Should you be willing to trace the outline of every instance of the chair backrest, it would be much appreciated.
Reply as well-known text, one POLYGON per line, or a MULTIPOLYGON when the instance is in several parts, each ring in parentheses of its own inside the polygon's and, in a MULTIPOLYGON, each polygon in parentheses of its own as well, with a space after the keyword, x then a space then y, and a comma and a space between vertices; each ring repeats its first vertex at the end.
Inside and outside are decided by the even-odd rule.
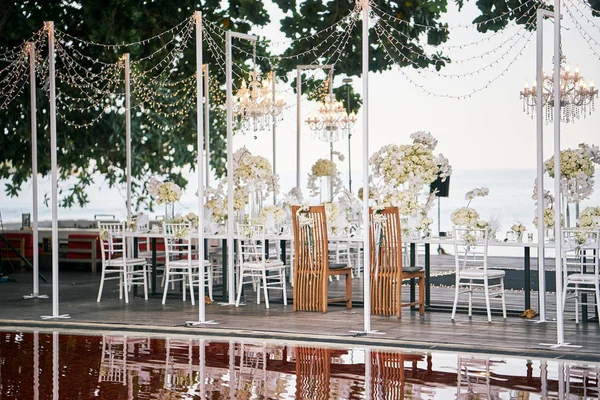
POLYGON ((398 207, 387 207, 382 210, 377 210, 369 209, 370 223, 370 245, 372 250, 370 256, 370 263, 372 272, 376 273, 390 273, 397 272, 401 273, 403 263, 402 256, 402 237, 398 207))
POLYGON ((102 262, 113 259, 118 258, 123 256, 126 242, 123 237, 123 234, 125 230, 125 224, 118 222, 102 222, 98 221, 97 223, 99 231, 99 235, 101 246, 101 252, 102 262))
POLYGON ((562 244, 561 248, 563 264, 563 273, 565 277, 570 272, 581 272, 594 273, 598 280, 599 271, 598 256, 600 253, 600 232, 596 230, 574 229, 562 229, 562 244))
POLYGON ((453 237, 454 239, 455 265, 457 277, 461 271, 467 269, 482 269, 487 273, 488 240, 489 236, 489 229, 484 229, 464 227, 454 227, 453 237))
POLYGON ((163 227, 165 246, 165 254, 167 262, 176 259, 187 259, 191 264, 192 256, 192 227, 190 222, 184 223, 169 223, 163 222, 163 227))
POLYGON ((324 206, 312 206, 308 207, 292 206, 292 217, 294 237, 295 273, 308 273, 326 272, 328 268, 328 241, 326 215, 324 206))
POLYGON ((243 237, 237 240, 238 263, 241 265, 245 262, 258 263, 266 263, 265 233, 265 229, 264 225, 244 224, 237 224, 237 233, 243 237))

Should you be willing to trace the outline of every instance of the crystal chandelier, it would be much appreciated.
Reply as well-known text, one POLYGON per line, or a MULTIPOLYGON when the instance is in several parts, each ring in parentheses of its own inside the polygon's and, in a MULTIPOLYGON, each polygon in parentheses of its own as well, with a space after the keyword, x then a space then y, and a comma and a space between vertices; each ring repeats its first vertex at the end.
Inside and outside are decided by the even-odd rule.
MULTIPOLYGON (((266 79, 261 79, 261 73, 256 70, 249 72, 248 83, 243 78, 241 87, 233 98, 233 112, 236 119, 236 128, 245 131, 259 131, 267 129, 282 119, 282 112, 286 104, 283 99, 274 100, 274 76, 272 72, 268 74, 266 79)), ((255 46, 253 50, 254 60, 256 59, 255 46)))
POLYGON ((310 116, 305 120, 312 131, 314 136, 326 142, 334 142, 349 133, 356 121, 356 117, 354 113, 347 113, 342 103, 336 100, 332 94, 328 94, 324 98, 319 108, 317 116, 310 116))
MULTIPOLYGON (((598 90, 594 88, 594 83, 592 80, 588 86, 585 81, 579 73, 579 68, 577 65, 574 73, 571 73, 568 65, 565 66, 565 57, 561 55, 560 92, 561 99, 560 104, 561 110, 560 121, 567 123, 573 122, 578 119, 583 115, 584 118, 592 113, 595 108, 594 100, 598 97, 598 90)), ((554 106, 553 73, 548 75, 543 75, 542 100, 546 123, 553 121, 554 115, 554 106)), ((523 101, 523 111, 534 116, 537 105, 537 90, 535 82, 530 89, 526 81, 524 90, 520 92, 520 97, 523 101)))

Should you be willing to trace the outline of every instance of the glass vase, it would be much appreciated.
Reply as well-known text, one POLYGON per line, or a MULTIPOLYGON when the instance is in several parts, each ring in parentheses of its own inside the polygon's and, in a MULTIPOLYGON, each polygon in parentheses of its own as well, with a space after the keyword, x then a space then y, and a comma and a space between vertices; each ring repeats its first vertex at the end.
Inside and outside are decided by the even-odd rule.
POLYGON ((174 219, 174 204, 172 203, 170 204, 165 204, 165 221, 168 221, 174 219))
POLYGON ((322 203, 331 201, 332 194, 331 193, 331 177, 320 177, 319 202, 322 203))
POLYGON ((254 187, 251 187, 249 193, 249 219, 253 220, 257 219, 261 214, 263 205, 262 204, 262 193, 254 187))
POLYGON ((517 232, 519 231, 515 232, 515 236, 516 242, 522 242, 523 238, 523 232, 517 232))

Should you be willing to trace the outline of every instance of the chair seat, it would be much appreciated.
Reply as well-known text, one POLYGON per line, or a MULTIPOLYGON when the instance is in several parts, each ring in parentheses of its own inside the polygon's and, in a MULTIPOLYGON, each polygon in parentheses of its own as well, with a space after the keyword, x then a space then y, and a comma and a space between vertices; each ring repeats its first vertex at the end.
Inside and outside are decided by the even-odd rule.
MULTIPOLYGON (((141 258, 126 258, 125 261, 127 265, 137 265, 146 264, 146 260, 141 258)), ((106 260, 106 265, 109 266, 122 266, 123 264, 123 258, 121 257, 117 257, 119 258, 115 258, 108 260, 106 260)))
POLYGON ((329 269, 339 269, 346 268, 348 266, 347 263, 329 263, 329 269))
POLYGON ((267 260, 264 264, 261 262, 245 262, 243 266, 247 269, 262 269, 263 265, 267 270, 271 268, 280 268, 284 266, 283 262, 279 260, 267 260))
POLYGON ((421 267, 417 267, 415 266, 413 267, 402 267, 402 272, 411 273, 421 272, 425 270, 421 267))
MULTIPOLYGON (((198 268, 200 264, 198 260, 191 260, 191 262, 189 262, 185 259, 180 259, 182 260, 173 260, 169 262, 169 267, 172 268, 186 268, 190 266, 190 264, 192 268, 198 268)), ((210 261, 206 260, 202 260, 204 261, 204 266, 206 267, 211 265, 210 261)))
POLYGON ((595 274, 594 274, 574 273, 576 274, 571 274, 567 276, 567 282, 570 283, 580 283, 591 284, 595 284, 596 280, 596 278, 595 274))
POLYGON ((501 278, 505 276, 505 270, 497 270, 487 269, 487 273, 482 269, 467 269, 460 272, 459 278, 472 279, 484 279, 487 275, 487 278, 501 278))

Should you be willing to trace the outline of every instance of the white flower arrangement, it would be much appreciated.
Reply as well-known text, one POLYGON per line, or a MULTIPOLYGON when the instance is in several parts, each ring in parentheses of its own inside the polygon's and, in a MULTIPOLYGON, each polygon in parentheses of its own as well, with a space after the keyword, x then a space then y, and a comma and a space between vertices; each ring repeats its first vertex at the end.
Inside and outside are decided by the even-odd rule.
POLYGON ((434 195, 429 196, 422 204, 424 187, 428 186, 440 176, 444 181, 451 174, 452 170, 446 158, 442 155, 434 156, 434 151, 438 142, 429 132, 418 131, 410 136, 414 143, 407 145, 398 145, 392 144, 384 146, 372 155, 369 161, 371 165, 372 176, 379 180, 373 191, 376 200, 384 205, 398 207, 400 215, 414 215, 419 213, 425 218, 433 204, 434 195))
POLYGON ((475 210, 471 208, 465 207, 461 207, 453 212, 451 215, 451 220, 454 225, 461 226, 474 226, 480 218, 479 213, 475 210))
POLYGON ((451 175, 453 171, 451 165, 449 164, 449 160, 440 153, 436 158, 435 161, 438 166, 439 173, 439 177, 440 177, 442 182, 443 182, 451 175))
POLYGON ((303 203, 303 196, 302 192, 300 188, 294 187, 288 193, 284 195, 283 203, 289 206, 294 205, 299 205, 303 203))
POLYGON ((413 143, 422 145, 428 148, 433 151, 436 147, 439 141, 433 137, 429 132, 422 131, 418 131, 410 135, 410 138, 413 139, 413 143))
MULTIPOLYGON (((600 164, 600 152, 597 146, 592 146, 582 143, 575 149, 568 149, 560 152, 560 164, 561 172, 560 176, 561 182, 561 192, 569 202, 579 202, 590 197, 594 189, 594 184, 595 164, 600 164)), ((554 155, 543 164, 550 177, 555 177, 554 166, 554 155)))
POLYGON ((511 226, 511 230, 517 233, 519 233, 521 234, 526 231, 526 227, 519 222, 517 222, 511 226))
POLYGON ((281 207, 273 205, 265 205, 262 210, 259 218, 261 223, 265 223, 271 219, 273 224, 280 224, 284 222, 286 217, 285 211, 281 207))
POLYGON ((579 228, 588 229, 596 229, 600 228, 597 221, 599 221, 600 215, 600 207, 586 207, 580 214, 579 219, 577 224, 579 228))
POLYGON ((176 184, 172 182, 164 182, 158 186, 156 196, 158 204, 172 204, 180 200, 182 193, 181 188, 176 184))
POLYGON ((199 219, 198 215, 192 212, 189 213, 184 216, 186 222, 190 222, 194 228, 198 226, 199 219))
MULTIPOLYGON (((546 208, 543 215, 544 225, 547 228, 553 228, 555 224, 555 217, 554 219, 555 210, 552 208, 546 208)), ((538 217, 536 216, 533 221, 533 225, 537 226, 538 222, 538 217)))
POLYGON ((162 183, 162 182, 153 177, 148 181, 147 186, 147 190, 150 196, 156 197, 158 193, 158 188, 162 183))
POLYGON ((423 217, 418 223, 416 227, 416 229, 424 233, 428 232, 430 229, 431 224, 433 223, 433 219, 432 219, 428 217, 423 217))
MULTIPOLYGON (((256 190, 260 191, 263 198, 268 197, 273 191, 276 195, 279 191, 278 176, 272 173, 272 167, 269 161, 265 158, 261 156, 253 156, 244 146, 233 154, 234 163, 234 183, 237 189, 244 188, 251 186, 256 190)), ((247 198, 244 202, 245 205, 247 198)))
POLYGON ((320 189, 317 185, 317 180, 322 177, 329 177, 332 181, 333 190, 332 197, 336 193, 340 191, 342 187, 342 183, 339 172, 334 162, 326 159, 318 159, 311 168, 311 173, 309 173, 307 187, 309 189, 311 196, 318 196, 320 193, 320 189))
POLYGON ((475 198, 476 197, 484 197, 488 195, 489 193, 489 189, 484 187, 480 188, 476 188, 470 191, 465 194, 465 200, 469 200, 469 202, 475 198))

